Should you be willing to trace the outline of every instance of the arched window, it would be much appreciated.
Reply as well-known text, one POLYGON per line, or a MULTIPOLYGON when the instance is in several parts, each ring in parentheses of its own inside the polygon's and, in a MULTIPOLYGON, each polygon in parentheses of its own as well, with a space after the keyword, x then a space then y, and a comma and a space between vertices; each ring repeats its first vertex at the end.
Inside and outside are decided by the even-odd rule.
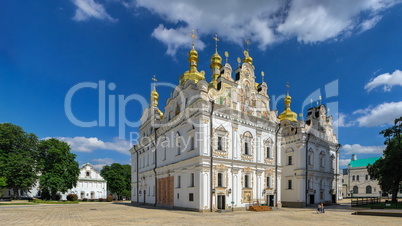
POLYGON ((359 175, 357 175, 356 178, 357 181, 359 181, 359 175))
POLYGON ((355 181, 355 176, 353 174, 352 179, 352 181, 355 181))
POLYGON ((90 176, 90 172, 88 170, 86 173, 87 178, 88 177, 90 176))
POLYGON ((324 152, 321 152, 320 155, 320 167, 324 167, 325 165, 324 164, 325 160, 325 156, 324 152))
POLYGON ((366 173, 365 178, 365 180, 368 180, 368 175, 366 173))
POLYGON ((369 184, 367 187, 366 185, 366 194, 372 194, 372 188, 369 184))
POLYGON ((358 194, 358 188, 359 187, 355 186, 353 188, 353 194, 358 194))
POLYGON ((181 139, 182 139, 179 132, 177 132, 176 135, 176 141, 177 155, 180 155, 181 153, 181 139))
POLYGON ((312 148, 310 148, 308 152, 308 165, 312 165, 311 166, 313 165, 314 156, 314 152, 312 148))
POLYGON ((271 150, 272 152, 271 148, 273 144, 272 138, 271 140, 270 138, 264 142, 265 146, 265 158, 268 159, 272 158, 272 157, 271 150))
POLYGON ((251 133, 247 131, 248 132, 246 132, 241 136, 243 144, 242 147, 243 145, 243 154, 247 155, 251 155, 253 154, 252 149, 251 143, 253 138, 252 134, 251 133))

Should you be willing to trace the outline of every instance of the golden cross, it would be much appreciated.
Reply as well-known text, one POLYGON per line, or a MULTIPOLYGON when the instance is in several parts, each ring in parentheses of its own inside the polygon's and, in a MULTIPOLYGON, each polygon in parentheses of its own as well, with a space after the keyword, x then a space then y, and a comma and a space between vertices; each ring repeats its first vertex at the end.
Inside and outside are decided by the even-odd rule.
POLYGON ((197 38, 196 34, 195 36, 195 32, 193 29, 191 33, 190 34, 190 35, 193 40, 192 41, 192 46, 194 47, 195 38, 196 40, 197 38))
POLYGON ((153 75, 153 77, 151 78, 154 82, 153 83, 153 87, 155 90, 155 82, 157 81, 156 76, 157 75, 153 75))
POLYGON ((249 51, 249 46, 251 43, 246 37, 245 42, 247 46, 247 51, 249 51))
POLYGON ((218 35, 216 32, 215 35, 213 38, 215 41, 216 46, 215 44, 216 49, 216 53, 217 51, 218 44, 219 38, 218 40, 218 35))

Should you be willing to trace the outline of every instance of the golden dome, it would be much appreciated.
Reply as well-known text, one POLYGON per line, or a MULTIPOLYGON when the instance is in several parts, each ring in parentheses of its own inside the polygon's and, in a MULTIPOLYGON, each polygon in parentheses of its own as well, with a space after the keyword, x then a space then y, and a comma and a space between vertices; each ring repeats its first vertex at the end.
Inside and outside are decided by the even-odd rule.
POLYGON ((280 121, 287 119, 287 120, 297 122, 297 114, 290 109, 290 105, 292 101, 291 100, 291 96, 288 94, 287 94, 284 100, 285 105, 285 109, 279 116, 280 121))
POLYGON ((180 78, 180 84, 184 84, 188 79, 192 80, 196 83, 198 83, 198 81, 203 80, 205 79, 204 74, 205 74, 202 70, 200 73, 197 69, 198 57, 198 53, 194 48, 194 44, 192 48, 189 52, 188 55, 189 55, 188 60, 188 61, 190 64, 190 69, 183 74, 180 78))
POLYGON ((219 67, 219 69, 222 65, 221 66, 222 60, 222 58, 216 51, 212 56, 210 60, 211 62, 210 68, 219 67))

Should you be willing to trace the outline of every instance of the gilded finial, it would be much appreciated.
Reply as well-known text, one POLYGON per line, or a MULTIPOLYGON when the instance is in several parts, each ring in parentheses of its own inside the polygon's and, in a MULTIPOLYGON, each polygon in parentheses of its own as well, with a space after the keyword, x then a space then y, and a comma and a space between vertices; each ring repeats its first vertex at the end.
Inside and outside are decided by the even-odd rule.
POLYGON ((264 78, 265 74, 263 70, 261 73, 262 79, 262 84, 264 82, 264 78))
POLYGON ((239 64, 241 64, 241 60, 239 56, 237 59, 238 65, 238 67, 242 66, 239 64))
POLYGON ((229 54, 226 50, 224 53, 224 54, 226 58, 226 63, 228 63, 228 60, 229 54))

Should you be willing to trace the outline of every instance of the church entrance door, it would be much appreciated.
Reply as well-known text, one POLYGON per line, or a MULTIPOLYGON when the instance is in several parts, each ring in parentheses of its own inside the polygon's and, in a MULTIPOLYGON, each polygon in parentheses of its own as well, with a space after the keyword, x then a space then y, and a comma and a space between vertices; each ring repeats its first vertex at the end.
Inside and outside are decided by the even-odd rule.
POLYGON ((266 199, 266 204, 269 206, 274 206, 274 195, 267 195, 266 197, 267 201, 266 199))
POLYGON ((314 195, 310 195, 310 204, 314 204, 315 202, 315 200, 314 195))
POLYGON ((218 195, 218 203, 217 208, 220 209, 225 209, 226 204, 225 203, 225 195, 218 195))

